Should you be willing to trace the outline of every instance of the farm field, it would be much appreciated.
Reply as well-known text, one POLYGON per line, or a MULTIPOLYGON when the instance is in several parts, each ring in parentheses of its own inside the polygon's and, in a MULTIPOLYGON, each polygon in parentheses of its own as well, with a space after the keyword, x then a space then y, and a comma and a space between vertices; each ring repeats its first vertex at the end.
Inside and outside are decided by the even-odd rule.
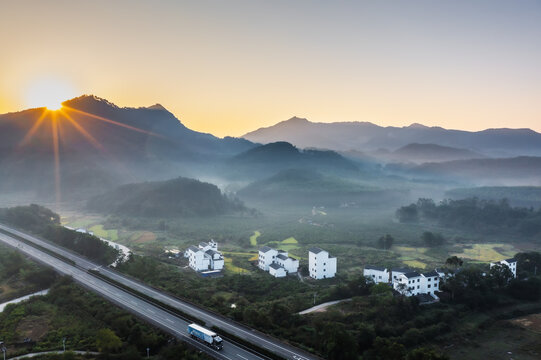
POLYGON ((338 257, 338 273, 347 276, 358 274, 367 263, 389 267, 410 267, 423 272, 443 265, 448 256, 456 255, 468 262, 489 262, 507 258, 524 249, 535 249, 538 245, 525 241, 508 244, 504 239, 493 236, 489 237, 421 224, 397 223, 392 212, 379 209, 339 208, 325 208, 326 215, 316 214, 313 222, 325 220, 324 226, 315 226, 306 222, 298 222, 299 218, 309 219, 312 215, 312 207, 298 206, 279 211, 272 207, 263 208, 260 216, 250 217, 228 215, 208 218, 144 219, 121 219, 82 213, 70 213, 62 219, 67 226, 88 228, 100 236, 128 246, 138 254, 159 255, 172 248, 182 251, 188 247, 210 239, 217 241, 227 260, 226 270, 231 273, 244 273, 254 271, 251 262, 257 259, 257 249, 264 245, 290 252, 291 256, 300 259, 301 265, 307 263, 309 247, 317 246, 329 251, 331 255, 338 257), (421 234, 426 231, 441 233, 447 240, 446 245, 436 248, 428 248, 422 245, 421 234), (395 239, 393 247, 389 250, 375 249, 377 238, 389 233, 395 239))

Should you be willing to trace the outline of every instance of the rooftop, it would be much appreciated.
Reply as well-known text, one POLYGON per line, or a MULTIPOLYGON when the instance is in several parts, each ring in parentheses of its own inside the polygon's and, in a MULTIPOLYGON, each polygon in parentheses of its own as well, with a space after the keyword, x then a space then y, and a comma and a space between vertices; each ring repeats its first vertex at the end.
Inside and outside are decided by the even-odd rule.
POLYGON ((311 252, 315 254, 317 254, 323 251, 324 251, 324 250, 318 247, 313 247, 309 249, 309 252, 311 252))
POLYGON ((192 245, 193 246, 189 246, 188 249, 189 250, 195 252, 199 251, 199 247, 198 249, 197 247, 192 245))
POLYGON ((277 255, 277 259, 278 258, 285 261, 286 259, 287 261, 288 257, 282 254, 278 254, 280 255, 277 255))
POLYGON ((422 276, 417 272, 415 271, 411 271, 406 273, 403 275, 407 278, 413 278, 422 276))
POLYGON ((273 249, 267 246, 263 246, 258 250, 261 252, 265 253, 270 251, 273 250, 273 249))
POLYGON ((394 268, 390 271, 395 272, 407 273, 412 271, 413 270, 406 268, 394 268))
POLYGON ((437 272, 433 270, 434 271, 426 272, 428 273, 424 273, 422 274, 426 277, 435 277, 439 276, 437 272))
POLYGON ((213 256, 216 254, 220 255, 222 254, 211 249, 207 250, 205 253, 210 255, 213 256))
POLYGON ((518 261, 514 258, 508 258, 510 259, 505 259, 506 262, 511 263, 517 262, 518 261))
POLYGON ((277 270, 283 267, 275 263, 273 263, 269 265, 269 267, 274 269, 277 270))

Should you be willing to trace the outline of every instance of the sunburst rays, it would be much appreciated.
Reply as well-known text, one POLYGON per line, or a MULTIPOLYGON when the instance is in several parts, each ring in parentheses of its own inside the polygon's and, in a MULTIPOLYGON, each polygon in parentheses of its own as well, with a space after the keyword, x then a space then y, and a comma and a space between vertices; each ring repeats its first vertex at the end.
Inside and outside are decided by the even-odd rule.
POLYGON ((126 171, 127 170, 120 161, 116 160, 112 154, 108 153, 105 148, 93 134, 83 125, 83 121, 76 120, 72 115, 74 113, 87 119, 92 119, 100 121, 108 125, 121 127, 131 131, 145 134, 151 136, 162 137, 161 135, 142 129, 80 110, 64 106, 58 110, 51 110, 44 108, 42 112, 24 136, 17 146, 19 150, 29 145, 38 132, 47 121, 50 122, 51 140, 51 145, 54 159, 54 179, 56 207, 58 209, 62 200, 61 183, 61 149, 60 142, 64 143, 66 139, 62 138, 67 136, 66 125, 70 126, 95 148, 101 152, 107 159, 112 160, 121 168, 126 171))

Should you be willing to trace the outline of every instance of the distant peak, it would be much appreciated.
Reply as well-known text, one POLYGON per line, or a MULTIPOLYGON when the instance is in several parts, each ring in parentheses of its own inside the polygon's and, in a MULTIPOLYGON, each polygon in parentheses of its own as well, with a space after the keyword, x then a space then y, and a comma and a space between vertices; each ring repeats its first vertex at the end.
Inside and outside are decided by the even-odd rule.
POLYGON ((147 109, 152 110, 167 111, 168 113, 168 110, 160 104, 158 103, 157 103, 153 105, 146 108, 147 109))
POLYGON ((418 123, 413 123, 410 125, 406 127, 409 128, 428 128, 428 127, 422 124, 418 123))
POLYGON ((85 103, 96 102, 105 104, 111 107, 118 108, 118 106, 113 103, 112 103, 105 99, 94 95, 85 95, 87 94, 80 96, 63 102, 63 104, 70 104, 85 103))
POLYGON ((306 118, 302 118, 295 116, 293 116, 293 117, 287 120, 287 122, 307 123, 309 122, 306 118))

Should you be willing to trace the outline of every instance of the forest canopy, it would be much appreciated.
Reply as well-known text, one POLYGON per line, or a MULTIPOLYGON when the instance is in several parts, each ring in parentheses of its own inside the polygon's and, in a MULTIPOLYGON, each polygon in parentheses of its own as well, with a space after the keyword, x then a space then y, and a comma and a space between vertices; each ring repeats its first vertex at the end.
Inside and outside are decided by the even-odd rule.
POLYGON ((541 209, 536 210, 532 208, 512 207, 507 200, 503 199, 498 201, 492 200, 482 200, 474 197, 460 200, 445 200, 437 204, 431 199, 421 198, 415 203, 400 208, 395 212, 399 222, 431 222, 443 227, 478 231, 484 233, 492 233, 501 231, 519 234, 523 236, 531 237, 541 234, 541 209))
POLYGON ((156 217, 189 216, 211 216, 246 210, 244 204, 236 198, 230 198, 222 193, 218 187, 212 184, 192 179, 180 177, 172 180, 156 182, 148 182, 123 185, 114 190, 89 200, 87 205, 89 209, 100 212, 133 216, 156 217))

